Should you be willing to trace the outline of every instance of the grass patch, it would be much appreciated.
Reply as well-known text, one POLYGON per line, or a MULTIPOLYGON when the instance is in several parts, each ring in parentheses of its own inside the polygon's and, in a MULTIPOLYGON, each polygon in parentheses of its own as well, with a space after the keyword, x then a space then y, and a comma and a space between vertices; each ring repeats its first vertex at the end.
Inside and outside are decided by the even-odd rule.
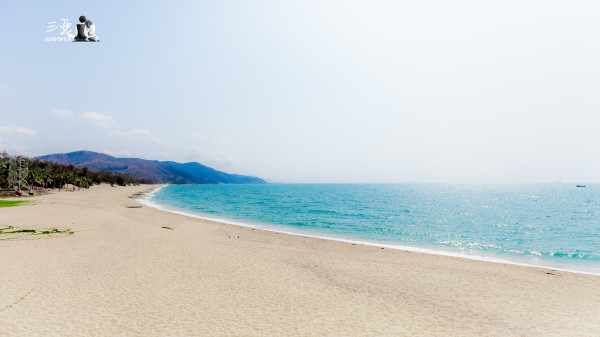
POLYGON ((37 233, 36 235, 58 234, 62 234, 71 235, 75 233, 69 229, 63 230, 62 231, 57 229, 58 228, 53 228, 50 230, 45 230, 37 233))
POLYGON ((20 229, 12 231, 8 231, 15 228, 13 227, 15 226, 8 226, 4 228, 0 228, 0 234, 4 234, 21 233, 36 233, 36 230, 32 229, 20 229))
POLYGON ((17 229, 13 226, 7 226, 0 229, 0 240, 5 240, 14 239, 18 237, 8 235, 8 237, 2 238, 2 235, 13 234, 17 234, 21 233, 35 235, 35 236, 40 235, 60 234, 67 235, 72 235, 75 233, 69 229, 61 230, 55 228, 43 230, 27 229, 17 229))
POLYGON ((14 229, 14 226, 8 226, 4 228, 0 228, 0 234, 2 234, 4 230, 7 230, 14 229))
POLYGON ((36 230, 30 229, 20 229, 22 230, 18 230, 9 232, 2 232, 5 233, 36 233, 36 230))
POLYGON ((166 226, 162 226, 161 228, 172 230, 174 229, 166 226))
POLYGON ((58 233, 62 233, 62 232, 55 228, 51 229, 53 230, 47 231, 43 231, 39 234, 47 234, 58 233))
POLYGON ((18 206, 22 204, 28 203, 28 201, 26 200, 12 200, 0 199, 0 208, 5 207, 11 207, 18 206))

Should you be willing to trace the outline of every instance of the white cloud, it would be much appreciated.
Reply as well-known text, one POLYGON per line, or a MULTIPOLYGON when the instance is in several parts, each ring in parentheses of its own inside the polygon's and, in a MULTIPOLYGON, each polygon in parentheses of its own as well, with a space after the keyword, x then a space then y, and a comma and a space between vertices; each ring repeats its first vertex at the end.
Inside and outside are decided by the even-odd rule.
POLYGON ((151 158, 166 160, 171 160, 171 158, 172 154, 165 152, 158 151, 156 152, 150 152, 147 154, 151 156, 151 158))
POLYGON ((8 148, 12 150, 21 154, 26 155, 28 154, 29 146, 26 145, 13 144, 8 146, 8 148))
POLYGON ((122 138, 127 137, 151 137, 152 133, 149 131, 145 129, 132 129, 134 130, 128 132, 118 131, 111 133, 111 135, 122 138))
POLYGON ((220 137, 218 140, 220 143, 228 145, 233 143, 229 138, 225 137, 220 137))
POLYGON ((117 151, 115 154, 115 156, 120 157, 132 157, 134 156, 133 153, 127 150, 123 150, 121 151, 117 151))
POLYGON ((216 168, 225 168, 229 167, 237 162, 233 157, 226 153, 222 151, 207 151, 199 146, 193 146, 188 148, 194 159, 195 160, 203 164, 210 166, 216 166, 216 168))
POLYGON ((114 152, 107 149, 108 148, 104 148, 99 152, 115 157, 133 157, 133 153, 127 150, 115 151, 114 152))
POLYGON ((27 128, 11 126, 12 127, 4 127, 0 126, 0 133, 23 136, 36 136, 37 134, 34 130, 28 129, 27 128))
POLYGON ((196 146, 191 146, 188 148, 191 153, 195 155, 202 156, 206 154, 207 152, 207 151, 200 147, 196 146))
POLYGON ((236 161, 233 157, 226 153, 221 151, 216 151, 211 154, 211 155, 213 162, 217 163, 224 166, 229 166, 235 163, 236 163, 236 161))
POLYGON ((203 138, 202 134, 198 133, 192 133, 192 137, 196 139, 202 140, 204 137, 203 138))
POLYGON ((130 131, 112 131, 109 135, 113 137, 126 139, 133 140, 137 140, 150 141, 158 143, 162 142, 156 137, 148 130, 144 129, 134 129, 130 131))
POLYGON ((132 130, 132 135, 137 136, 152 136, 152 133, 149 131, 145 129, 136 129, 132 130))
POLYGON ((114 125, 114 120, 112 116, 99 114, 94 112, 85 112, 80 115, 80 117, 84 122, 89 123, 101 128, 107 128, 114 125))
POLYGON ((0 143, 0 152, 5 151, 7 152, 11 155, 24 155, 28 156, 29 154, 29 146, 25 145, 15 144, 4 144, 0 143))
POLYGON ((64 118, 69 117, 74 117, 75 115, 75 113, 69 110, 64 109, 60 109, 56 108, 57 109, 52 109, 51 112, 53 114, 56 116, 64 118))
POLYGON ((102 148, 104 149, 100 150, 100 152, 107 155, 114 156, 114 153, 106 148, 102 148))

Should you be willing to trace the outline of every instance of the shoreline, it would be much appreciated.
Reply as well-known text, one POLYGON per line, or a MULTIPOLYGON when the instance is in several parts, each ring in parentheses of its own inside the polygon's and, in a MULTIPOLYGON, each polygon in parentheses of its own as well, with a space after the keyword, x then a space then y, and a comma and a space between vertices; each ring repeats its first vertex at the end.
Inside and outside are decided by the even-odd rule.
POLYGON ((96 186, 83 192, 50 194, 31 198, 36 205, 0 209, 0 226, 13 226, 17 229, 57 228, 61 232, 69 229, 73 235, 55 234, 23 237, 12 240, 0 240, 0 282, 4 290, 0 295, 0 316, 3 326, 0 336, 49 335, 74 336, 88 335, 121 336, 173 335, 178 336, 216 335, 273 336, 319 335, 324 336, 388 336, 409 335, 432 336, 571 336, 594 335, 600 328, 600 277, 589 275, 419 253, 266 231, 198 219, 156 210, 128 197, 157 187, 148 185, 124 187, 96 186))
POLYGON ((566 267, 543 265, 539 265, 515 261, 501 257, 473 255, 433 249, 381 243, 342 238, 313 234, 289 231, 285 229, 269 228, 265 226, 254 225, 239 221, 206 216, 202 214, 154 202, 149 199, 161 189, 170 185, 163 185, 154 188, 138 196, 133 199, 144 205, 162 211, 170 213, 213 222, 226 224, 234 226, 238 226, 271 232, 275 232, 290 235, 348 243, 375 247, 392 249, 401 251, 438 256, 443 256, 491 263, 495 263, 542 269, 550 271, 558 271, 585 275, 600 276, 600 271, 594 272, 590 271, 570 269, 566 267))

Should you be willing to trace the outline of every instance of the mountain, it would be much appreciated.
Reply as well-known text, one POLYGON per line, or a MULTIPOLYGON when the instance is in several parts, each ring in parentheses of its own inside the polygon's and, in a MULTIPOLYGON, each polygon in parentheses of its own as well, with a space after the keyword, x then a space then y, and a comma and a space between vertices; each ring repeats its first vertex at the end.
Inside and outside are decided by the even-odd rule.
POLYGON ((253 183, 267 183, 263 180, 256 177, 225 173, 211 168, 195 162, 181 164, 176 162, 168 161, 163 162, 154 160, 148 160, 136 158, 118 158, 105 154, 89 151, 78 151, 69 153, 55 154, 37 157, 35 159, 57 162, 63 164, 72 164, 78 167, 87 167, 92 170, 120 173, 139 178, 148 179, 157 183, 188 184, 230 184, 253 183))
MULTIPOLYGON (((219 183, 242 184, 267 183, 263 180, 256 177, 234 174, 230 174, 220 171, 214 169, 196 162, 180 163, 169 161, 163 162, 164 163, 176 168, 193 176, 219 183)), ((208 184, 213 182, 204 182, 208 184)))

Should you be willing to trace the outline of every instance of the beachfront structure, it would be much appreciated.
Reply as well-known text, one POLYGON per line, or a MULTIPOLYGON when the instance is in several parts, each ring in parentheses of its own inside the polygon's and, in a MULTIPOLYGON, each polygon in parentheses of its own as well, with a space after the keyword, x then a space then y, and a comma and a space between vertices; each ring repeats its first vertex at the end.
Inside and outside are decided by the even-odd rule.
POLYGON ((28 170, 29 158, 24 156, 10 156, 8 178, 8 186, 20 192, 22 188, 27 186, 28 170))

